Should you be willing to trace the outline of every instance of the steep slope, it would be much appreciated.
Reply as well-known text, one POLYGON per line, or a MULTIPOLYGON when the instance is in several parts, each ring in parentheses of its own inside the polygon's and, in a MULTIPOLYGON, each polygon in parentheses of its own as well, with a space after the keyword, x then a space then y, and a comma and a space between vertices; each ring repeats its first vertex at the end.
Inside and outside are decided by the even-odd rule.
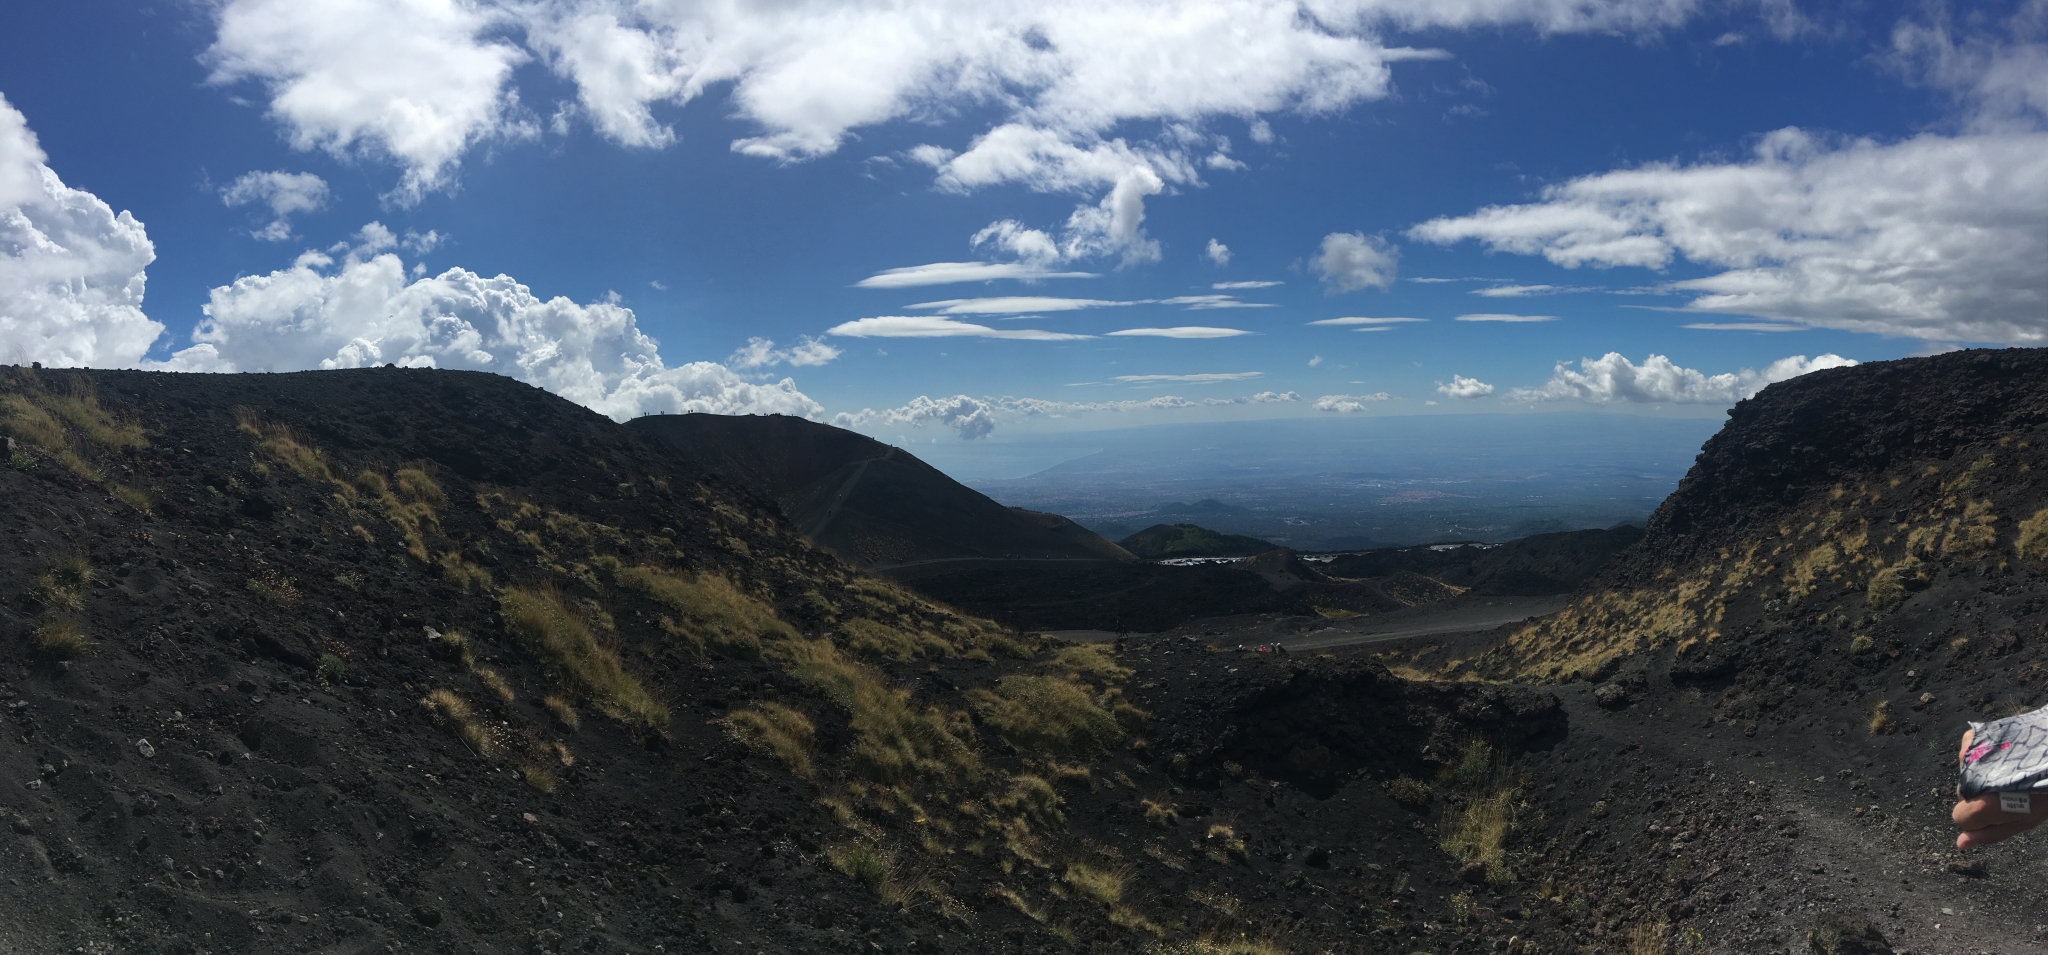
POLYGON ((776 501, 785 515, 813 541, 845 559, 866 566, 889 566, 944 559, 1129 560, 1131 555, 1101 537, 1057 516, 1005 507, 955 481, 905 451, 843 429, 788 416, 735 416, 688 414, 643 417, 626 426, 662 443, 739 486, 755 489, 776 501))
POLYGON ((1051 646, 935 606, 810 546, 775 507, 623 426, 512 380, 482 374, 390 369, 225 376, 0 369, 0 430, 10 442, 0 481, 0 704, 0 950, 28 952, 679 952, 1231 950, 1245 938, 1311 952, 1372 938, 1498 948, 1513 931, 1498 922, 1446 930, 1437 915, 1508 887, 1461 889, 1456 866, 1382 784, 1431 769, 1448 745, 1491 733, 1516 748, 1557 715, 1545 693, 1400 682, 1372 663, 1278 661, 1178 641, 1124 648, 1051 646), (1317 712, 1335 716, 1314 746, 1212 746, 1317 712))
POLYGON ((1276 545, 1259 539, 1242 535, 1227 535, 1189 523, 1155 524, 1118 541, 1117 545, 1142 559, 1157 559, 1175 557, 1248 557, 1275 549, 1276 545))

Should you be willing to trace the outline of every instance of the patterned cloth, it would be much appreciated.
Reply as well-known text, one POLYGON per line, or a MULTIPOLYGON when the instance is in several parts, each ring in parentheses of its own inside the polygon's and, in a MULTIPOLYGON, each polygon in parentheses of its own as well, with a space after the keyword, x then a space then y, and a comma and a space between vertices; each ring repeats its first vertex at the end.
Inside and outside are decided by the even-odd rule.
POLYGON ((2048 706, 2029 713, 1985 723, 1970 723, 1974 733, 1970 749, 1963 754, 1960 767, 1959 791, 1966 800, 1991 792, 2048 791, 2048 706))

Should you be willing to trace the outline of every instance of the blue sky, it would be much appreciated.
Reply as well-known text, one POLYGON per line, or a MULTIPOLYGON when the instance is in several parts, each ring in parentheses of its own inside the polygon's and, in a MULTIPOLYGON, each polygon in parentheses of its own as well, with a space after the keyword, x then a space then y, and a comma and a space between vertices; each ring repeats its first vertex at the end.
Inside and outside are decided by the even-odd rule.
POLYGON ((729 5, 395 0, 250 0, 156 4, 88 2, 13 6, 0 48, 0 360, 209 371, 427 364, 510 373, 617 417, 688 410, 798 413, 905 440, 1252 417, 1581 409, 1710 416, 1767 383, 1814 368, 1967 346, 2040 344, 2048 335, 2047 3, 1905 8, 1675 0, 1410 2, 962 3, 729 5))

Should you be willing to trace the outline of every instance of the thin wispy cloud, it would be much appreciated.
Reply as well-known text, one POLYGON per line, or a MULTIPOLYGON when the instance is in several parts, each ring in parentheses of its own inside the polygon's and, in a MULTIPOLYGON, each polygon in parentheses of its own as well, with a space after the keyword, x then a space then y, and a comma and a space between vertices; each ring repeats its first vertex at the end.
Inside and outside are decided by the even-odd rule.
POLYGON ((1205 383, 1227 382, 1259 377, 1264 373, 1256 371, 1247 372, 1182 374, 1158 374, 1114 376, 1113 380, 1128 383, 1164 382, 1205 383))
POLYGON ((1258 289, 1280 286, 1285 282, 1274 280, 1245 280, 1213 283, 1210 288, 1221 291, 1258 289))
POLYGON ((1180 339, 1209 339, 1233 337, 1254 334, 1249 331, 1231 328, 1196 326, 1180 326, 1164 328, 1132 328, 1105 333, 1111 337, 1154 337, 1180 339))
POLYGON ((1557 316, 1490 313, 1476 313, 1456 316, 1455 320, 1461 322, 1524 323, 1539 323, 1557 321, 1557 316))
POLYGON ((1371 325, 1387 325, 1425 322, 1429 320, 1410 317, 1381 317, 1347 316, 1311 321, 1306 324, 1313 326, 1348 326, 1371 325))
POLYGON ((1811 330, 1806 326, 1770 323, 1754 323, 1737 322, 1733 323, 1694 323, 1683 325, 1682 328, 1700 330, 1777 333, 1782 332, 1793 332, 1811 330))
POLYGON ((1092 308, 1135 305, 1139 302, 1041 296, 1007 296, 995 297, 944 300, 914 304, 908 307, 920 309, 935 309, 941 314, 1014 314, 1070 311, 1092 308))
POLYGON ((1095 336, 1030 329, 998 329, 939 316, 877 316, 846 322, 828 329, 825 334, 842 337, 879 338, 945 338, 964 337, 1040 341, 1071 341, 1089 339, 1095 336))
POLYGON ((853 284, 858 288, 900 288, 999 280, 1033 280, 1096 278, 1099 274, 1085 271, 1058 271, 1026 263, 1004 262, 941 262, 883 270, 853 284))

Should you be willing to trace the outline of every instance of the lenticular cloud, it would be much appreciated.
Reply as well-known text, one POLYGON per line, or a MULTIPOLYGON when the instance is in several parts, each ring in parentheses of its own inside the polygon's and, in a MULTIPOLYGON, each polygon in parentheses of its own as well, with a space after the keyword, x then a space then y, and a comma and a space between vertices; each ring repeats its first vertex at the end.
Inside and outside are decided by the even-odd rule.
POLYGON ((55 365, 127 366, 137 364, 165 328, 141 311, 147 268, 156 255, 143 225, 125 210, 117 214, 94 194, 67 186, 48 166, 25 117, 0 96, 0 361, 15 363, 39 361, 55 365))
POLYGON ((274 371, 355 368, 385 364, 492 371, 525 381, 619 420, 656 412, 779 413, 816 418, 824 410, 786 378, 772 383, 751 382, 719 363, 699 361, 668 368, 660 357, 657 342, 638 329, 633 311, 609 300, 580 305, 562 296, 544 300, 509 276, 487 277, 459 268, 410 282, 398 256, 378 249, 385 230, 365 228, 367 241, 338 265, 320 253, 305 253, 292 267, 214 289, 190 348, 178 354, 189 366, 224 371, 274 371))

